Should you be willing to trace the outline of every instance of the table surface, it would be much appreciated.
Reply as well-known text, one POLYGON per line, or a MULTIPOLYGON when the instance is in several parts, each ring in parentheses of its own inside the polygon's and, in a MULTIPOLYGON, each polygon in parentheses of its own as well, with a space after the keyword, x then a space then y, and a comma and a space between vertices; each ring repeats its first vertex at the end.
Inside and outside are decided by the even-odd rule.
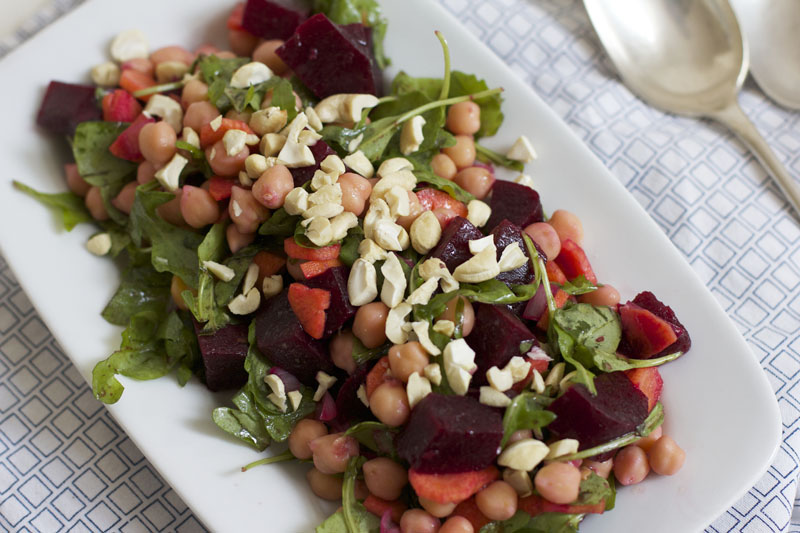
MULTIPOLYGON (((708 531, 800 531, 800 511, 795 511, 800 445, 800 227, 774 185, 743 145, 721 128, 710 123, 666 115, 641 103, 622 85, 601 50, 578 0, 437 0, 515 70, 561 116, 649 212, 722 304, 763 366, 779 400, 784 423, 784 443, 765 476, 741 500, 709 526, 708 531)), ((0 257, 0 530, 29 531, 204 531, 201 524, 116 425, 50 335, 6 265, 0 257)), ((800 176, 800 113, 786 110, 769 101, 752 82, 748 82, 739 100, 793 176, 800 176)), ((0 0, 0 55, 82 0, 0 0)))

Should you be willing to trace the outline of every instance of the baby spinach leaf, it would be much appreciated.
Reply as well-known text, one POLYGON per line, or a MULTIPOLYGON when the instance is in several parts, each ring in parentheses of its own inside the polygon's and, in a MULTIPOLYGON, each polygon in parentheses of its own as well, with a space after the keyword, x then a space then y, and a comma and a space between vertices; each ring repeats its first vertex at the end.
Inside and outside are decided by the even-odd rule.
POLYGON ((119 325, 128 325, 133 316, 143 311, 160 312, 165 309, 170 300, 170 288, 171 278, 169 274, 156 272, 148 261, 140 256, 131 260, 131 264, 123 271, 119 287, 102 312, 102 317, 112 324, 119 325))
POLYGON ((610 498, 613 492, 608 481, 592 471, 589 476, 580 483, 578 499, 574 503, 577 505, 592 505, 606 501, 610 498))
POLYGON ((458 292, 463 296, 473 302, 496 304, 508 304, 522 301, 526 301, 532 298, 536 292, 537 288, 536 284, 514 285, 509 286, 502 282, 496 279, 492 279, 476 284, 462 284, 458 292))
POLYGON ((399 428, 394 428, 382 423, 374 421, 365 421, 354 425, 345 431, 345 435, 354 437, 361 444, 373 451, 391 458, 397 460, 397 454, 394 441, 399 432, 399 428))
POLYGON ((287 213, 283 207, 281 207, 273 212, 271 216, 260 227, 258 233, 261 235, 274 236, 282 239, 294 235, 295 229, 298 224, 302 219, 300 216, 292 216, 287 213))
POLYGON ((220 262, 227 250, 225 231, 225 224, 219 223, 212 226, 199 246, 197 251, 198 257, 198 263, 196 267, 198 271, 198 282, 196 295, 189 291, 185 291, 182 295, 188 307, 199 323, 205 323, 204 331, 214 331, 229 323, 231 318, 224 310, 224 304, 220 305, 215 294, 217 283, 215 278, 202 263, 206 261, 220 262))
POLYGON ((212 416, 213 421, 224 431, 253 447, 259 451, 265 450, 270 445, 270 438, 259 418, 237 409, 226 407, 219 407, 214 409, 212 416))
POLYGON ((475 143, 476 153, 477 159, 484 162, 504 167, 520 172, 524 171, 524 164, 520 161, 510 159, 507 157, 478 143, 475 143))
POLYGON ((505 445, 511 435, 516 431, 523 429, 540 429, 546 426, 556 418, 555 414, 546 409, 552 403, 552 399, 529 392, 523 392, 515 397, 506 409, 503 419, 503 438, 501 442, 501 446, 505 445))
POLYGON ((383 16, 379 3, 375 0, 314 0, 313 11, 325 13, 330 20, 337 24, 344 24, 361 23, 371 28, 374 54, 379 68, 384 69, 390 64, 390 60, 386 57, 384 47, 384 40, 387 28, 387 21, 383 16))
POLYGON ((558 309, 553 316, 553 320, 563 331, 571 336, 575 341, 576 356, 585 364, 589 363, 591 351, 598 350, 614 353, 621 339, 621 326, 619 317, 615 311, 608 307, 602 306, 594 306, 584 303, 577 303, 558 309))
POLYGON ((361 242, 364 238, 364 232, 360 225, 348 230, 348 234, 342 242, 339 258, 346 266, 350 267, 359 257, 358 248, 361 242))
POLYGON ((515 513, 511 518, 501 521, 494 521, 487 524, 480 529, 478 533, 520 533, 526 531, 525 527, 531 520, 531 516, 527 513, 520 510, 515 513))
MULTIPOLYGON (((576 346, 576 341, 572 336, 556 324, 555 320, 551 320, 548 329, 548 335, 551 345, 554 345, 560 353, 565 362, 570 364, 576 369, 576 375, 575 382, 585 385, 593 395, 597 394, 594 382, 594 374, 587 369, 575 356, 576 346)), ((551 317, 554 316, 551 312, 551 317)))
POLYGON ((417 178, 418 183, 426 183, 432 187, 447 193, 452 197, 466 204, 475 199, 475 196, 465 190, 453 181, 444 179, 433 173, 430 169, 423 168, 421 169, 415 169, 414 173, 417 178))
POLYGON ((361 503, 356 500, 355 493, 355 483, 359 472, 366 459, 363 457, 354 457, 349 460, 344 475, 344 479, 342 491, 342 509, 344 516, 345 525, 349 533, 377 533, 380 529, 380 520, 366 509, 361 503))
POLYGON ((60 213, 63 225, 67 231, 71 231, 78 223, 89 222, 93 219, 85 206, 84 199, 71 192, 57 193, 43 193, 15 180, 13 182, 14 187, 36 199, 44 205, 51 208, 60 213))
POLYGON ((583 274, 571 281, 568 281, 561 286, 561 289, 571 295, 579 295, 589 293, 597 290, 597 286, 588 281, 583 274))
POLYGON ((217 281, 215 286, 216 300, 216 304, 220 307, 226 306, 234 296, 247 270, 260 248, 255 245, 250 245, 240 250, 235 254, 224 261, 223 264, 234 270, 234 277, 229 281, 217 281))

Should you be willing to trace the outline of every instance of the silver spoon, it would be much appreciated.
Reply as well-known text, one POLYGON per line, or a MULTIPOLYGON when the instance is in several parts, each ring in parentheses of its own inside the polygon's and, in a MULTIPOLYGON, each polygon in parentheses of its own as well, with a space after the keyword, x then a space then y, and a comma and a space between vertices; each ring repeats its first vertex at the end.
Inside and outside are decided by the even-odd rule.
POLYGON ((583 0, 594 27, 611 60, 626 84, 645 101, 666 111, 684 115, 712 118, 727 126, 745 142, 777 183, 796 212, 800 214, 800 189, 738 104, 737 96, 748 70, 748 51, 734 13, 727 0, 583 0))
POLYGON ((769 97, 787 108, 800 109, 800 0, 730 0, 750 46, 750 71, 759 85, 769 97))

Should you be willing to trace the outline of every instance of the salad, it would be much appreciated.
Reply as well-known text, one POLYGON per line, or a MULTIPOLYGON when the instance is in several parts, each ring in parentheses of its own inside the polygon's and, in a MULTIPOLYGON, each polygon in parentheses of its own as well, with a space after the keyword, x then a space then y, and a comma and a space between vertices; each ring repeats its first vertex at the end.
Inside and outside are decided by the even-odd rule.
POLYGON ((616 486, 640 483, 650 473, 672 475, 682 467, 685 452, 660 428, 664 417, 658 368, 689 350, 689 334, 669 307, 647 290, 623 304, 617 289, 599 281, 586 255, 580 218, 562 209, 546 214, 525 168, 537 155, 524 134, 502 155, 480 144, 502 126, 502 91, 470 74, 452 70, 446 38, 437 34, 445 58, 442 78, 418 78, 402 71, 388 85, 380 71, 389 63, 382 46, 387 24, 373 0, 316 0, 307 12, 265 0, 236 4, 228 20, 230 52, 208 45, 191 52, 177 45, 151 51, 143 32, 126 30, 111 42, 111 61, 91 68, 93 86, 51 81, 36 121, 42 128, 70 138, 74 161, 64 166, 69 193, 45 194, 17 182, 17 187, 61 211, 66 229, 86 221, 99 225, 86 248, 123 264, 120 287, 102 313, 108 321, 124 327, 121 347, 93 369, 93 391, 102 402, 115 403, 124 393, 116 375, 150 380, 174 372, 181 384, 197 377, 211 390, 232 390, 231 402, 209 413, 220 429, 261 452, 279 442, 284 450, 246 467, 283 461, 307 461, 309 486, 318 497, 342 504, 316 531, 483 532, 575 531, 586 515, 613 509, 616 486), (514 181, 497 180, 498 166, 517 172, 514 181))

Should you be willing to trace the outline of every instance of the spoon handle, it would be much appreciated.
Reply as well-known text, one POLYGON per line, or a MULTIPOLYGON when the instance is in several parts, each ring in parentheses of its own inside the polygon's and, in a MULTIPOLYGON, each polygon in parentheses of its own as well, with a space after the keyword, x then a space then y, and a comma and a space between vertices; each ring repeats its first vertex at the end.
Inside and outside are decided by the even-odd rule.
POLYGON ((800 188, 769 146, 766 141, 740 107, 738 102, 734 101, 726 107, 713 113, 709 113, 709 117, 717 120, 728 127, 739 136, 755 155, 783 192, 785 197, 793 207, 796 213, 800 216, 800 188))

